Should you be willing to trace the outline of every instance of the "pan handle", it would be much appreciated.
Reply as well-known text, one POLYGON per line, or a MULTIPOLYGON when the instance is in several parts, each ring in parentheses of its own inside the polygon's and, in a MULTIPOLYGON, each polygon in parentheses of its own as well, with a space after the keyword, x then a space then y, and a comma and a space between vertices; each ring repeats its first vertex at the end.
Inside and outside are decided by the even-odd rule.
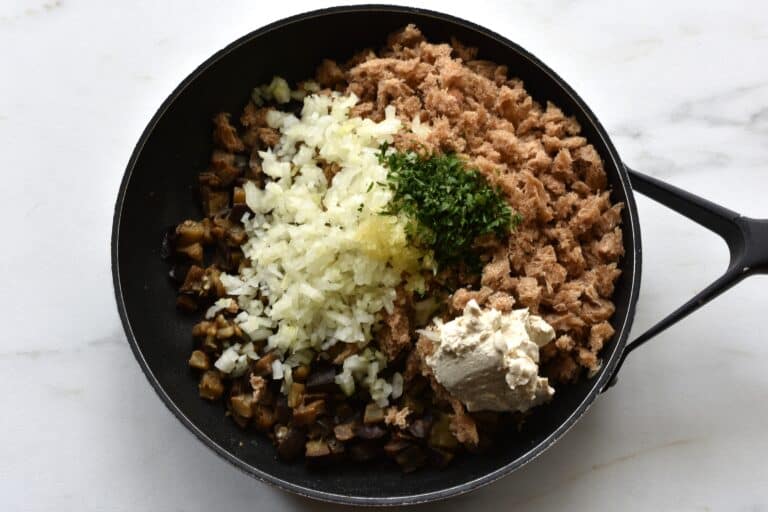
POLYGON ((626 167, 634 190, 674 210, 719 235, 726 241, 730 255, 730 262, 725 272, 716 280, 687 302, 661 320, 625 347, 611 379, 603 390, 612 387, 616 382, 618 373, 626 359, 627 355, 653 337, 704 305, 746 277, 757 274, 768 274, 768 219, 756 219, 748 218, 681 189, 626 167))

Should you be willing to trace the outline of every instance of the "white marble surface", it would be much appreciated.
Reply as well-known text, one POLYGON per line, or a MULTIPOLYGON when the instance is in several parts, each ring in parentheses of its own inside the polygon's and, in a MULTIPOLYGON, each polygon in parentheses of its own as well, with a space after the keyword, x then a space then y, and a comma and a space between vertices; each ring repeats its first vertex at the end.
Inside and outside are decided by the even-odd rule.
MULTIPOLYGON (((114 307, 109 264, 109 240, 113 202, 126 161, 146 122, 171 89, 200 62, 238 36, 278 18, 320 5, 309 2, 200 1, 132 2, 2 0, 0 6, 0 212, 4 221, 0 266, 2 270, 0 361, 0 510, 83 511, 331 510, 339 508, 293 497, 252 480, 217 458, 184 430, 151 390, 128 348, 114 307)), ((624 159, 633 166, 749 215, 768 217, 763 191, 768 183, 768 15, 763 2, 649 1, 619 8, 611 1, 442 1, 423 5, 469 18, 507 35, 547 62, 579 91, 606 125, 624 159)), ((471 495, 420 510, 705 510, 768 511, 768 435, 768 349, 765 332, 766 279, 759 277, 746 282, 634 353, 618 383, 558 445, 520 472, 471 495)), ((715 237, 644 199, 639 200, 645 250, 644 280, 636 322, 636 334, 715 277, 727 261, 725 246, 715 237)))

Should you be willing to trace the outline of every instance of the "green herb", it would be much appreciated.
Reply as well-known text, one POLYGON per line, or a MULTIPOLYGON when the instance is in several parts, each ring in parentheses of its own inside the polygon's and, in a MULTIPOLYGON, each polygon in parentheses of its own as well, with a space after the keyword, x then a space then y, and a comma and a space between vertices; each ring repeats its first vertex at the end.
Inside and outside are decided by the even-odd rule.
POLYGON ((384 214, 392 215, 403 214, 407 219, 406 231, 410 240, 418 245, 433 249, 436 261, 442 266, 454 264, 463 261, 472 264, 477 256, 472 247, 478 237, 491 234, 502 238, 522 222, 522 216, 513 212, 499 189, 489 184, 480 172, 465 167, 463 162, 455 154, 421 156, 414 152, 399 152, 389 150, 389 145, 383 144, 378 156, 380 162, 388 168, 387 184, 394 194, 384 214))

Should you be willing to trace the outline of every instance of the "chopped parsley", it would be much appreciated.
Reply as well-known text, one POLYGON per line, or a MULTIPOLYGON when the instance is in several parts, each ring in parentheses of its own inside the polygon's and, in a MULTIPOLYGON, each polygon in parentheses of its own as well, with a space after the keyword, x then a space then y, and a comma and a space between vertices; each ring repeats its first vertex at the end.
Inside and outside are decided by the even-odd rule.
POLYGON ((419 246, 433 249, 437 264, 444 267, 464 261, 471 267, 476 267, 477 255, 472 246, 478 237, 485 235, 504 237, 522 222, 522 215, 513 212, 499 189, 491 185, 479 171, 466 168, 461 159, 454 154, 436 154, 424 157, 414 152, 399 152, 389 150, 389 145, 383 144, 378 156, 380 162, 388 168, 387 185, 393 192, 393 196, 384 214, 393 215, 401 214, 407 219, 406 230, 409 240, 419 246))

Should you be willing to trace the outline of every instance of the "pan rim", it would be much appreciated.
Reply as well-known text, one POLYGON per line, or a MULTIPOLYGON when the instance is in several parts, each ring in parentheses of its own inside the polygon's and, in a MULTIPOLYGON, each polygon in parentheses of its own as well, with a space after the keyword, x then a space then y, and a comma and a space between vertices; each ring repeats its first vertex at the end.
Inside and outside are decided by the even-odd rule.
POLYGON ((120 184, 114 212, 111 242, 111 264, 114 291, 119 315, 131 349, 148 381, 166 406, 186 428, 215 453, 238 469, 263 482, 305 497, 338 504, 370 506, 392 506, 417 504, 441 500, 467 493, 494 482, 536 459, 567 433, 588 410, 609 382, 624 349, 633 320, 640 287, 642 250, 638 215, 629 177, 606 131, 593 112, 575 91, 558 75, 541 61, 519 45, 491 30, 458 17, 432 10, 383 4, 367 4, 335 7, 309 11, 278 20, 242 36, 215 53, 190 73, 164 100, 143 131, 132 153, 120 184), (139 346, 131 325, 122 291, 119 263, 119 234, 124 205, 133 172, 145 145, 166 112, 187 87, 215 63, 246 43, 267 33, 304 20, 343 13, 383 11, 418 15, 461 26, 493 40, 513 50, 547 75, 579 108, 593 126, 619 175, 619 180, 626 199, 626 210, 631 222, 623 228, 630 231, 634 254, 629 285, 629 300, 624 317, 616 322, 618 335, 617 343, 612 353, 603 358, 607 361, 585 397, 565 421, 544 440, 513 461, 485 475, 447 488, 425 493, 382 497, 354 496, 313 489, 284 480, 246 462, 231 453, 211 438, 180 410, 174 401, 166 392, 152 371, 139 346))

